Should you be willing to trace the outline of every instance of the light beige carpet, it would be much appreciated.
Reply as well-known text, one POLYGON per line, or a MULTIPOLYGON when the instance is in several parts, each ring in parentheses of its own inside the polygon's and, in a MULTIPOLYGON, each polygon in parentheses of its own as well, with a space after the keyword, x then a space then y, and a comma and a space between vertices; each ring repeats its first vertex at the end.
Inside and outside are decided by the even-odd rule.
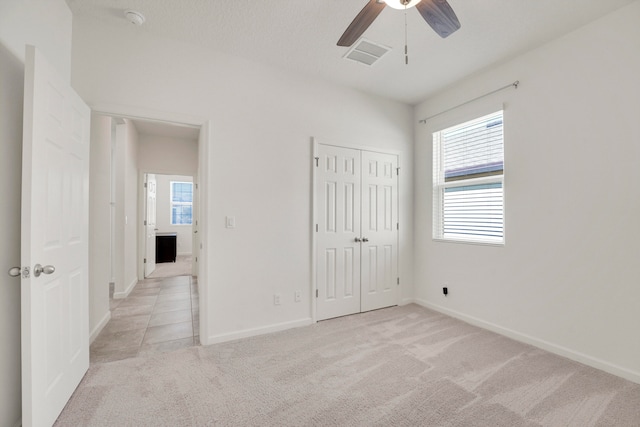
POLYGON ((155 270, 146 278, 159 278, 172 277, 192 274, 192 260, 191 255, 177 255, 175 263, 171 262, 167 263, 157 263, 155 270))
POLYGON ((616 377, 464 323, 415 305, 408 305, 326 321, 307 327, 205 347, 196 347, 156 356, 92 365, 57 422, 56 426, 509 426, 640 426, 640 386, 616 377))

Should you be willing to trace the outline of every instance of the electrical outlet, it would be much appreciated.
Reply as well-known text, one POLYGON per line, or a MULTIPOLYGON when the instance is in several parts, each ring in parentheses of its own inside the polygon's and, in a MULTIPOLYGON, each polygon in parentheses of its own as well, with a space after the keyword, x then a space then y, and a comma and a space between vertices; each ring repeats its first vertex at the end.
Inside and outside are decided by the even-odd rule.
POLYGON ((446 297, 448 294, 448 286, 447 288, 446 286, 442 288, 443 293, 446 297))
POLYGON ((281 299, 280 294, 274 294, 274 305, 280 305, 281 303, 281 299))
POLYGON ((296 290, 294 294, 294 301, 296 302, 300 302, 301 300, 301 292, 300 290, 296 290))

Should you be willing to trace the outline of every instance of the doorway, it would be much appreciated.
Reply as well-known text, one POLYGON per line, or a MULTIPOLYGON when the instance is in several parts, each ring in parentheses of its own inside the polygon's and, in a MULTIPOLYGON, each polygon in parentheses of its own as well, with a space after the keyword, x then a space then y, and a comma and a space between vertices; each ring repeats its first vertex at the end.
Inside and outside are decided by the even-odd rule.
POLYGON ((196 228, 190 224, 198 218, 193 192, 187 197, 185 187, 196 188, 200 170, 199 147, 206 139, 198 126, 119 117, 113 120, 114 125, 112 173, 112 199, 110 205, 114 211, 112 225, 112 245, 118 258, 114 261, 115 268, 111 275, 117 279, 114 297, 109 299, 110 318, 91 346, 91 363, 98 363, 174 350, 199 344, 200 318, 199 286, 196 266, 192 267, 191 258, 199 256, 192 235, 196 228), (173 234, 174 250, 168 271, 159 271, 164 263, 158 263, 155 268, 147 268, 145 261, 156 261, 155 247, 148 247, 147 242, 156 242, 156 233, 173 234), (172 192, 176 193, 175 206, 171 207, 172 192), (154 189, 149 194, 145 189, 154 189))
POLYGON ((195 223, 197 219, 194 210, 195 185, 193 176, 149 173, 143 173, 144 189, 141 195, 144 206, 144 218, 141 232, 145 234, 142 240, 144 246, 143 265, 143 278, 162 278, 189 275, 197 276, 193 269, 193 261, 197 256, 194 252, 195 223))
POLYGON ((314 204, 316 211, 316 248, 315 252, 316 290, 316 320, 322 320, 397 305, 398 297, 398 155, 322 144, 316 144, 314 204))

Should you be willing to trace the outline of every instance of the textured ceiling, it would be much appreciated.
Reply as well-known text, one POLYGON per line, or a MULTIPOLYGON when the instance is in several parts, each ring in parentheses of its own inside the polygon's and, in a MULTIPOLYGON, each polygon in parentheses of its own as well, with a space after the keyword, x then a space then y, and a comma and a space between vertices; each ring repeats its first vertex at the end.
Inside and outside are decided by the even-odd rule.
POLYGON ((445 40, 437 36, 414 9, 407 11, 409 64, 404 64, 404 12, 387 7, 364 34, 367 39, 391 47, 391 51, 373 66, 369 67, 343 58, 348 49, 336 46, 337 39, 368 0, 67 0, 76 20, 90 15, 114 26, 131 26, 123 17, 123 11, 128 8, 138 10, 146 16, 146 22, 141 30, 269 64, 275 67, 301 73, 409 104, 421 102, 438 91, 471 74, 565 34, 618 8, 637 0, 448 0, 460 20, 462 28, 445 40))

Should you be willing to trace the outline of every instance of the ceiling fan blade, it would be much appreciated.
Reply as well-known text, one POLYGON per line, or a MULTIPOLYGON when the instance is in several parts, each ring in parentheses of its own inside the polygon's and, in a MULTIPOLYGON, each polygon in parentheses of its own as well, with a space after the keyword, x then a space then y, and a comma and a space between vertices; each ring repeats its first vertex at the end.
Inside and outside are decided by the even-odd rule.
POLYGON ((369 0, 369 2, 360 12, 351 23, 338 42, 337 45, 346 47, 350 46, 360 37, 376 18, 385 7, 387 5, 383 2, 379 2, 376 0, 369 0))
POLYGON ((446 0, 423 0, 416 5, 416 7, 427 23, 431 26, 434 31, 444 39, 459 29, 461 25, 455 13, 446 0))

